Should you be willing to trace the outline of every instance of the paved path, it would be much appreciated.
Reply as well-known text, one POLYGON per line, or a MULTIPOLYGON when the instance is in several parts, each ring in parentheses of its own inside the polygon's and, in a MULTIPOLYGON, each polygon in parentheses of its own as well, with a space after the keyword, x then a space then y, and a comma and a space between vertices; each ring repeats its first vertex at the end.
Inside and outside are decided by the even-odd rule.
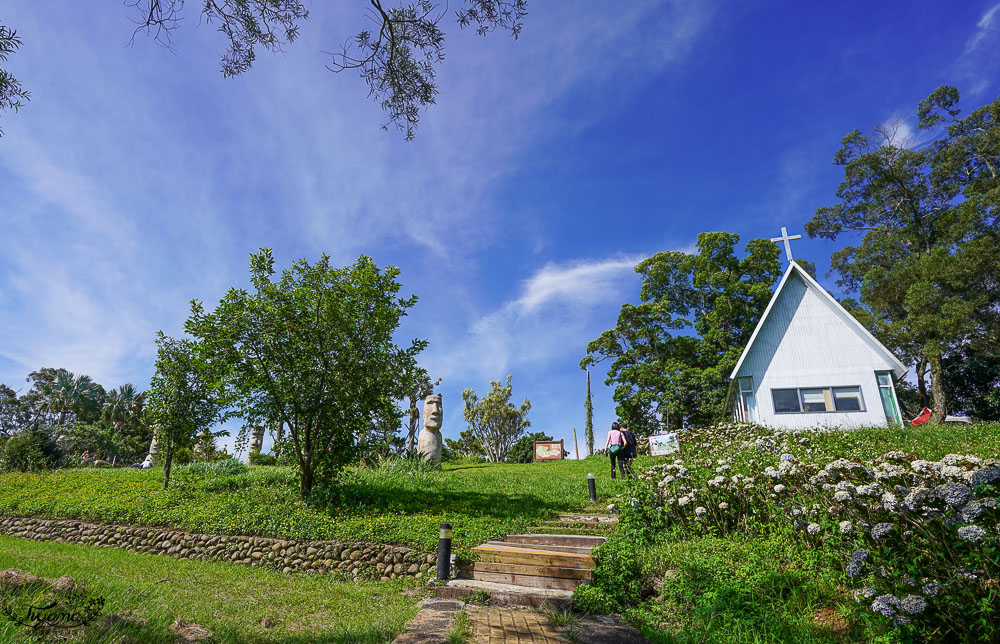
POLYGON ((470 644, 502 644, 509 643, 528 644, 532 643, 545 644, 566 644, 567 640, 554 628, 546 616, 534 610, 524 609, 488 607, 469 609, 469 613, 473 626, 470 644))

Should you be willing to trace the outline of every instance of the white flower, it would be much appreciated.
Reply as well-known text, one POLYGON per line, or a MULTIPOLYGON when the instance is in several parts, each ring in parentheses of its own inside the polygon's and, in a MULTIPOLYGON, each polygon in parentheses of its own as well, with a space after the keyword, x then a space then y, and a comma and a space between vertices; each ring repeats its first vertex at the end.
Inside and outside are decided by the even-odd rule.
POLYGON ((813 535, 817 534, 821 530, 821 526, 816 523, 809 523, 806 529, 808 534, 813 535))
POLYGON ((773 486, 773 491, 778 494, 784 493, 786 489, 787 489, 785 485, 781 484, 775 484, 777 485, 773 486))
POLYGON ((842 490, 837 492, 833 495, 835 500, 842 503, 851 500, 851 495, 847 492, 842 490))
POLYGON ((685 506, 691 502, 691 498, 690 497, 685 495, 685 496, 680 497, 678 500, 678 504, 681 506, 685 506))
POLYGON ((727 510, 729 508, 729 504, 728 503, 723 501, 718 504, 719 509, 723 510, 727 510))
POLYGON ((703 507, 700 506, 695 508, 695 516, 699 518, 704 517, 707 513, 707 509, 703 507))
POLYGON ((850 534, 853 530, 853 525, 850 520, 846 520, 839 522, 838 527, 841 534, 850 534))
POLYGON ((969 525, 958 528, 958 536, 963 539, 970 542, 975 543, 981 540, 988 533, 984 529, 976 525, 969 525))

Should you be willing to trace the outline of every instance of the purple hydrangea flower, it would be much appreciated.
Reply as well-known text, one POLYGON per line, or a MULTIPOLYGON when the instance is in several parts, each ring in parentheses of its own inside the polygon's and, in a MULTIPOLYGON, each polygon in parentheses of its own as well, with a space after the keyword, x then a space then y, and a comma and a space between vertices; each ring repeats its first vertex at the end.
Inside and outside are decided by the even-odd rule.
POLYGON ((986 530, 979 526, 975 525, 969 525, 958 528, 958 536, 963 539, 970 542, 975 543, 981 540, 987 534, 986 530))
POLYGON ((879 523, 872 527, 871 532, 872 538, 877 540, 882 538, 888 534, 893 528, 893 524, 889 523, 879 523))
POLYGON ((897 616, 897 609, 900 605, 899 599, 889 593, 875 598, 870 608, 875 612, 889 618, 893 618, 897 616))

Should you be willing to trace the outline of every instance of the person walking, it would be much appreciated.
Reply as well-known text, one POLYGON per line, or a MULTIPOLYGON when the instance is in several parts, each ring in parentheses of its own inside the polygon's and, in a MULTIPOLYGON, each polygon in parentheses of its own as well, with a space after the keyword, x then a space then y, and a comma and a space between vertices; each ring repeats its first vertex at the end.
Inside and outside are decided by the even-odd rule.
POLYGON ((625 440, 618 422, 613 422, 608 435, 605 448, 610 457, 611 469, 611 478, 615 480, 616 476, 615 466, 617 461, 618 466, 623 478, 626 476, 622 457, 622 453, 625 445, 625 440))
POLYGON ((630 478, 634 476, 634 471, 632 465, 634 460, 637 456, 637 440, 634 434, 625 426, 621 426, 620 430, 625 440, 625 445, 623 448, 621 458, 624 462, 625 475, 630 478))

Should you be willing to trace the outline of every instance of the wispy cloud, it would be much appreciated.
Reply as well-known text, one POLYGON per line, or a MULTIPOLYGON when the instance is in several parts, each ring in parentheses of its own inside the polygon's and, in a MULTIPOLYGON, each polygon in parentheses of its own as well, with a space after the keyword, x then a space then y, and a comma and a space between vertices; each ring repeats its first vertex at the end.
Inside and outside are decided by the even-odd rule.
POLYGON ((970 53, 978 49, 985 44, 984 41, 991 33, 997 31, 997 23, 1000 19, 996 18, 1000 9, 1000 4, 997 4, 985 12, 977 24, 977 29, 968 40, 965 49, 966 54, 970 53))

